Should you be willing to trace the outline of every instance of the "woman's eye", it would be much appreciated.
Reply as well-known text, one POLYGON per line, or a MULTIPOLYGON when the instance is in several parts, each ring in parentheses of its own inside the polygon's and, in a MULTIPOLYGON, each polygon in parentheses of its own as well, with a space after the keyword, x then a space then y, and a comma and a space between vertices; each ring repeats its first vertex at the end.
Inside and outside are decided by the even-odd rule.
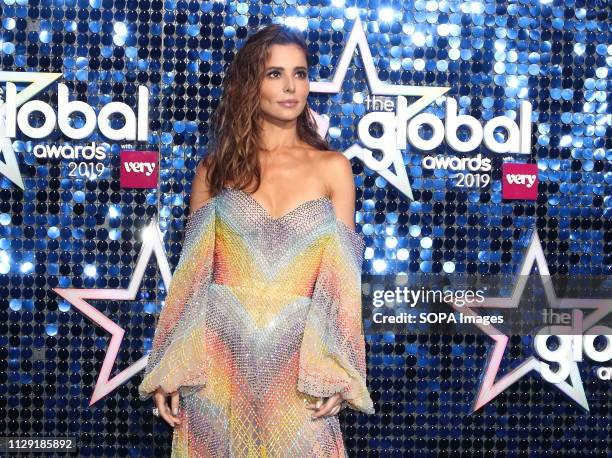
POLYGON ((277 71, 273 71, 269 73, 269 76, 273 76, 281 74, 277 71))
POLYGON ((305 78, 307 75, 308 74, 304 71, 300 71, 296 73, 302 78, 305 78))

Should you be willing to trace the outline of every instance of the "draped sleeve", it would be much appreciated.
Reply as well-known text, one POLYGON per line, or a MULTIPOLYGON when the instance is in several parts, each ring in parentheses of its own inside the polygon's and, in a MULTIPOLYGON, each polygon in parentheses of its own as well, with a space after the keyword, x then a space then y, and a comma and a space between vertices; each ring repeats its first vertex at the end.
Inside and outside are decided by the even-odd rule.
POLYGON ((142 381, 138 388, 140 400, 147 400, 160 386, 165 393, 175 392, 180 387, 192 387, 197 388, 205 385, 209 364, 206 358, 207 353, 203 347, 205 340, 205 328, 207 297, 207 291, 213 277, 213 258, 215 242, 215 197, 212 197, 187 218, 184 240, 178 264, 173 274, 162 309, 160 313, 142 381))
POLYGON ((306 394, 317 397, 329 397, 339 392, 343 400, 342 405, 369 414, 375 412, 366 384, 365 342, 363 332, 361 293, 361 271, 364 243, 361 236, 336 218, 332 232, 325 243, 318 275, 316 280, 300 349, 298 384, 297 389, 306 394))

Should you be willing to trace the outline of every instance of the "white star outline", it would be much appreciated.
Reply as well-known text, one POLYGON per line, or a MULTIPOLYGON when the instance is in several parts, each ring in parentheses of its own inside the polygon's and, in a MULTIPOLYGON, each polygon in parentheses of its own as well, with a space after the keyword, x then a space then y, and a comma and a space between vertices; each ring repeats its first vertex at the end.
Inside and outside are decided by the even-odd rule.
MULTIPOLYGON (((534 356, 530 357, 496 381, 496 377, 508 343, 509 337, 490 324, 474 323, 477 327, 495 341, 493 349, 489 351, 488 361, 473 406, 474 412, 492 400, 510 386, 532 371, 536 372, 541 375, 542 361, 534 356)), ((537 231, 534 229, 518 273, 519 277, 514 287, 512 295, 508 297, 489 297, 483 302, 461 307, 451 303, 451 307, 455 310, 469 316, 475 317, 479 316, 472 308, 517 308, 534 264, 537 265, 539 277, 550 276, 547 261, 537 231)), ((592 327, 612 311, 612 299, 559 298, 550 282, 543 281, 544 289, 549 307, 561 309, 596 309, 582 320, 582 333, 592 327)), ((566 381, 553 385, 587 412, 589 408, 577 362, 571 361, 569 378, 571 385, 566 381)))
MULTIPOLYGON (((435 87, 400 85, 390 84, 380 81, 376 70, 368 41, 360 18, 356 17, 353 26, 335 70, 331 81, 310 81, 310 93, 339 93, 354 52, 358 47, 366 75, 366 79, 372 95, 421 96, 416 101, 407 107, 407 114, 408 120, 451 89, 450 87, 435 87)), ((380 169, 372 168, 371 164, 366 164, 411 200, 414 200, 411 186, 406 171, 401 150, 397 149, 394 153, 392 162, 395 174, 387 167, 380 169)), ((372 152, 356 143, 347 148, 343 153, 348 159, 355 157, 364 162, 365 155, 372 156, 372 152)), ((319 134, 325 136, 329 122, 324 116, 313 113, 317 121, 319 134)))
MULTIPOLYGON (((44 89, 63 75, 62 73, 20 72, 6 72, 0 71, 0 82, 8 82, 19 83, 27 82, 32 83, 16 94, 16 108, 22 105, 44 89)), ((20 188, 25 190, 25 187, 13 147, 11 139, 5 135, 5 126, 6 106, 4 101, 0 101, 0 148, 4 157, 4 162, 0 161, 0 175, 4 176, 20 188)))
POLYGON ((141 285, 145 270, 152 255, 154 254, 157 262, 166 291, 168 291, 172 276, 163 243, 163 238, 156 217, 153 217, 148 225, 141 230, 142 243, 136 264, 128 287, 124 289, 103 289, 93 288, 89 289, 73 288, 53 288, 53 291, 75 307, 88 318, 111 334, 111 338, 89 405, 92 405, 127 381, 146 367, 148 355, 143 356, 137 361, 111 378, 111 374, 125 333, 124 329, 86 301, 83 299, 135 300, 141 285))

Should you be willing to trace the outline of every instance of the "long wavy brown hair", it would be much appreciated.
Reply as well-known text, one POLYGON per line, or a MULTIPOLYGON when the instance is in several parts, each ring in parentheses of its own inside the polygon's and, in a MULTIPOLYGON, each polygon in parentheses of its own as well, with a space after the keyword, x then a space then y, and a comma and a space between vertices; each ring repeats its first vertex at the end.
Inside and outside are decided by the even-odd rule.
MULTIPOLYGON (((249 37, 242 48, 238 51, 226 74, 223 83, 223 95, 217 108, 211 117, 211 135, 208 153, 202 161, 207 168, 207 179, 209 191, 213 196, 229 185, 235 188, 243 189, 254 183, 256 187, 252 192, 260 188, 261 172, 257 153, 263 149, 260 121, 260 88, 265 72, 265 64, 270 54, 270 46, 292 44, 302 49, 308 62, 307 46, 301 32, 283 25, 274 24, 261 29, 249 37)), ((299 139, 316 149, 329 150, 329 144, 317 134, 315 118, 310 113, 308 101, 303 111, 297 118, 297 134, 299 139)))

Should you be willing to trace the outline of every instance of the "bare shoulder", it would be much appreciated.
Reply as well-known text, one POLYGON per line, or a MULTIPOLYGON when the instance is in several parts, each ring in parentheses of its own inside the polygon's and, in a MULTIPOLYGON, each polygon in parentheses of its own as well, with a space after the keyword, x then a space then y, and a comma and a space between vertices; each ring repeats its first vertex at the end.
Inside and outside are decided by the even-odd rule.
POLYGON ((207 176, 207 167, 202 159, 197 165, 193 180, 192 182, 190 198, 190 214, 192 214, 200 208, 211 198, 211 194, 208 183, 207 176))
POLYGON ((334 151, 324 151, 320 153, 317 170, 323 179, 331 200, 334 206, 337 218, 350 227, 354 227, 354 214, 356 193, 351 161, 344 154, 334 151))
POLYGON ((319 175, 324 179, 326 186, 331 197, 336 193, 344 194, 352 189, 354 194, 354 181, 351 161, 343 154, 336 151, 320 151, 317 167, 319 175))
POLYGON ((318 151, 321 162, 325 163, 328 167, 345 168, 351 169, 351 163, 349 159, 343 154, 337 151, 329 150, 327 151, 318 151))

